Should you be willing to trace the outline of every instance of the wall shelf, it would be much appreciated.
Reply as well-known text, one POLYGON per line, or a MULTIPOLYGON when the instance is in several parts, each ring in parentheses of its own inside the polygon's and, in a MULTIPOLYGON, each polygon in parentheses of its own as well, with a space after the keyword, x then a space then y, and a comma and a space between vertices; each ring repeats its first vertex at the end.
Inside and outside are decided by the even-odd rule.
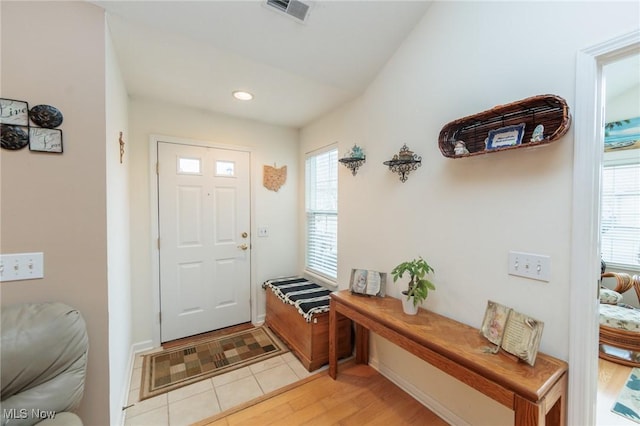
POLYGON ((383 162, 384 165, 388 166, 390 171, 399 174, 401 182, 406 182, 409 173, 418 169, 421 165, 421 157, 409 150, 409 149, 405 143, 398 153, 390 160, 383 162))
POLYGON ((569 129, 571 122, 571 118, 567 104, 563 98, 553 95, 539 95, 511 103, 497 106, 489 110, 452 121, 443 127, 439 136, 439 148, 444 156, 450 158, 460 158, 547 144, 561 138, 569 129), (521 125, 525 125, 524 132, 520 143, 510 146, 504 146, 497 148, 487 149, 486 143, 489 133, 505 127, 521 125), (469 153, 456 154, 454 150, 457 141, 463 141, 469 153), (533 132, 538 125, 542 125, 544 130, 541 140, 532 140, 533 132))

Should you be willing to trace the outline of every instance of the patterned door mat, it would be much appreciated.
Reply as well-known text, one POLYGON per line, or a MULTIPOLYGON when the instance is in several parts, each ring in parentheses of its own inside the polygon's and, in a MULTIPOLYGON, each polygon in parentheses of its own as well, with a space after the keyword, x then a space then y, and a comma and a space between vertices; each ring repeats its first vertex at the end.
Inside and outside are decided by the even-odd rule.
POLYGON ((620 392, 618 397, 612 409, 613 412, 626 418, 634 421, 640 423, 640 368, 633 368, 625 385, 620 392))
POLYGON ((142 382, 140 393, 140 401, 144 400, 175 389, 279 355, 288 352, 287 348, 272 334, 268 328, 263 326, 226 335, 197 341, 181 347, 169 349, 143 356, 142 382))

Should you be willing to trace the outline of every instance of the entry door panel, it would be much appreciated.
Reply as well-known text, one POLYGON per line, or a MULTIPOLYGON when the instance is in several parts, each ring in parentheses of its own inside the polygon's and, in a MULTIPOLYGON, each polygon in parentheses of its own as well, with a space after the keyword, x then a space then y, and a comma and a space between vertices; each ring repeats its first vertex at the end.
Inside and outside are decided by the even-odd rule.
POLYGON ((158 176, 160 255, 161 341, 167 341, 250 321, 250 238, 249 152, 158 142, 159 172, 158 176))

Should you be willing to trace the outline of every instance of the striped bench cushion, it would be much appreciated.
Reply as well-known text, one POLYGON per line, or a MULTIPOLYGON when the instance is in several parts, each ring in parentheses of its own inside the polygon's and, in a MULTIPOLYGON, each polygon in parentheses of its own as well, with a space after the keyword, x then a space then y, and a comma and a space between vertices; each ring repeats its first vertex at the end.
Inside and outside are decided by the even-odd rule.
POLYGON ((305 318, 306 322, 311 322, 313 315, 329 311, 329 304, 331 291, 319 285, 301 277, 288 277, 284 278, 273 279, 265 281, 262 286, 265 289, 269 288, 277 297, 285 303, 295 306, 299 313, 305 318))

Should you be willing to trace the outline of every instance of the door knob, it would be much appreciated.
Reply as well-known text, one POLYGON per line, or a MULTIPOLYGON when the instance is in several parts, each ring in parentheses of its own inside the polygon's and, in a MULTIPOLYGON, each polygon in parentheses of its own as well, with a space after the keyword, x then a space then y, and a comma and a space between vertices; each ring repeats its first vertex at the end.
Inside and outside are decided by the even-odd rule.
POLYGON ((248 249, 248 245, 246 244, 242 244, 238 246, 237 247, 244 251, 246 251, 248 249))

